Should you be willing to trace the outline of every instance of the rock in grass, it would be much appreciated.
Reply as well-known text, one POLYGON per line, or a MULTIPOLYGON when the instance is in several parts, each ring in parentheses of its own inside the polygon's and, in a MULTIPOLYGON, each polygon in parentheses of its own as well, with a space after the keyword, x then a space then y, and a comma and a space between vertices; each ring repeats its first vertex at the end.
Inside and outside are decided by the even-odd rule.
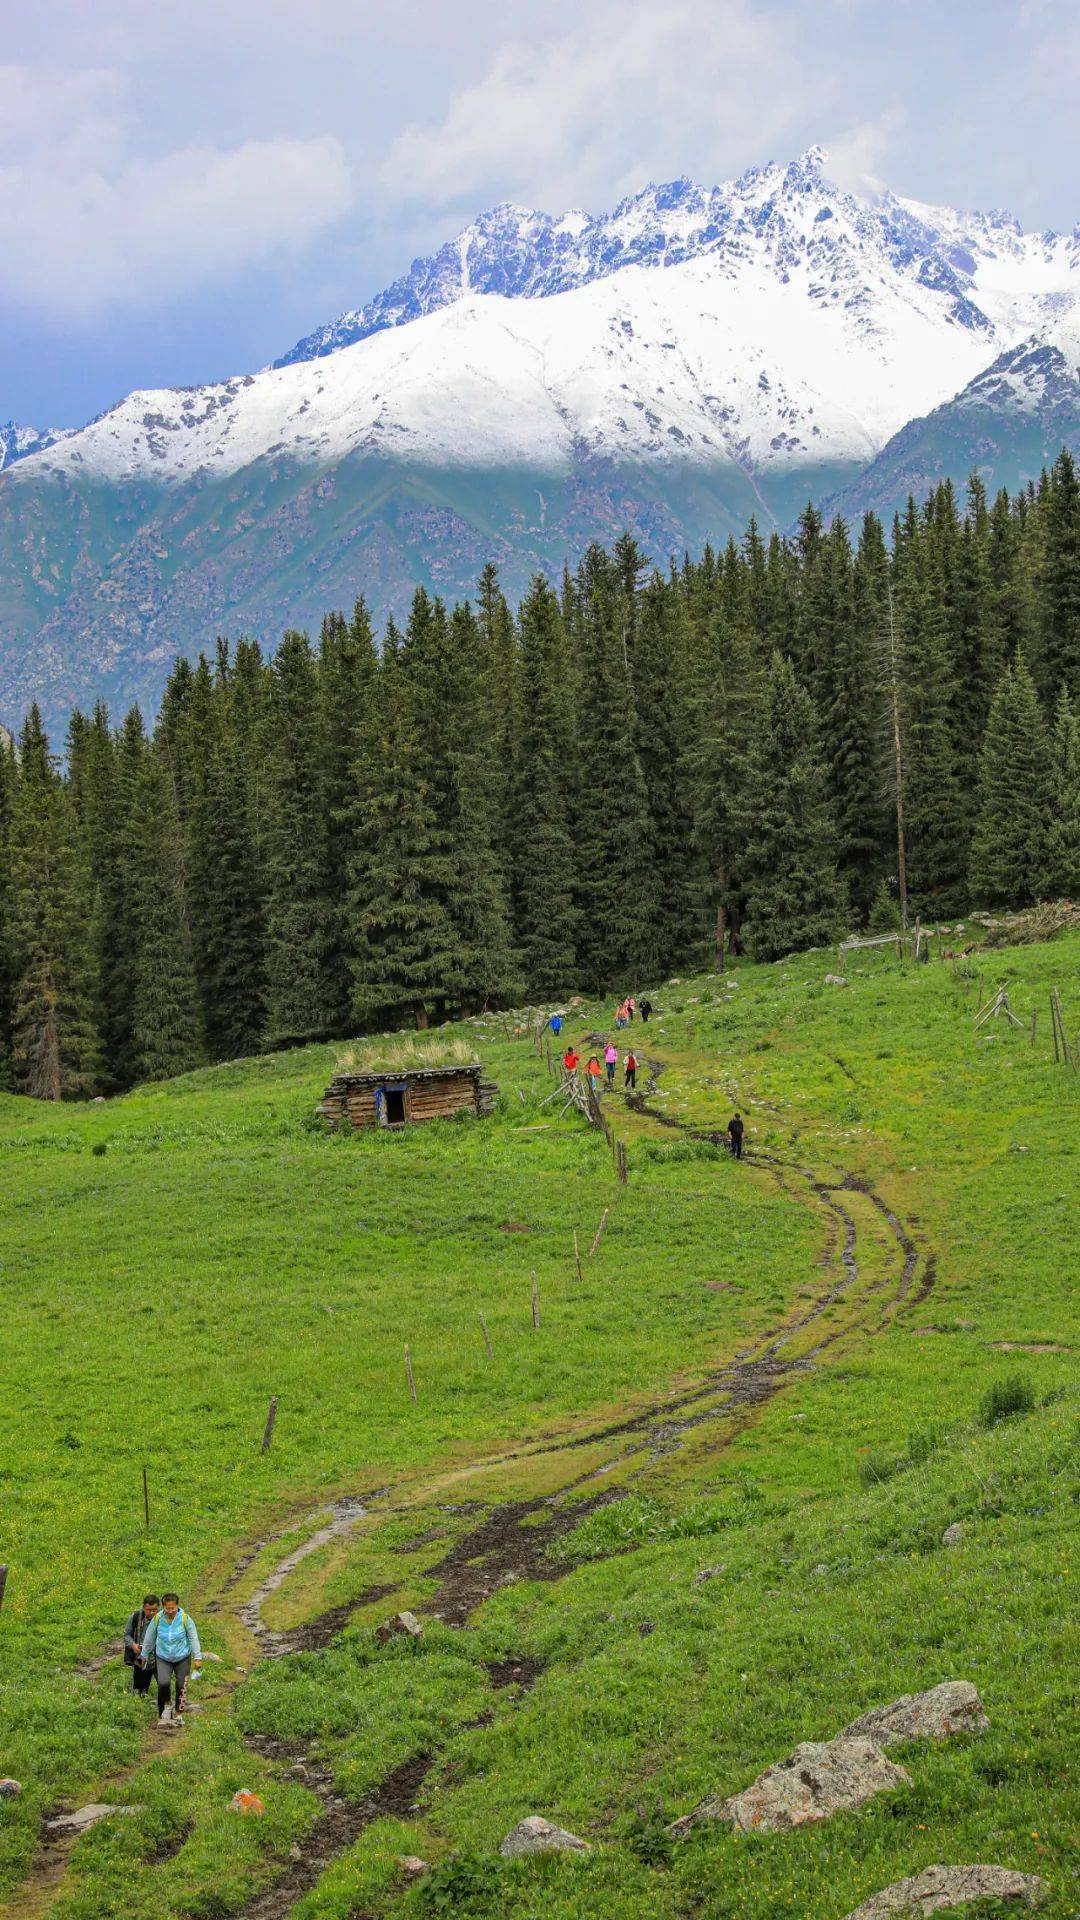
POLYGON ((942 1739, 957 1733, 982 1733, 988 1730, 989 1722, 976 1688, 968 1681, 946 1681, 924 1692, 904 1696, 888 1705, 871 1710, 843 1729, 840 1738, 864 1736, 884 1747, 916 1739, 942 1739))
POLYGON ((715 1821, 731 1824, 737 1831, 780 1831, 828 1819, 838 1812, 855 1809, 874 1795, 910 1783, 908 1772, 889 1761, 879 1747, 868 1738, 838 1738, 832 1741, 801 1743, 790 1757, 767 1768, 751 1785, 732 1797, 707 1799, 669 1828, 672 1834, 680 1837, 702 1822, 715 1821))
POLYGON ((44 1823, 48 1832, 59 1835, 72 1834, 78 1835, 110 1816, 129 1816, 145 1811, 142 1804, 117 1805, 110 1803, 89 1803, 79 1809, 52 1817, 44 1823))
POLYGON ((375 1631, 376 1641, 380 1644, 386 1644, 396 1635, 403 1634, 414 1639, 422 1637, 423 1629, 413 1612, 406 1610, 397 1613, 391 1618, 380 1625, 375 1631))
POLYGON ((397 1857, 396 1864, 406 1881, 411 1882, 417 1880, 429 1872, 429 1863, 417 1856, 406 1855, 397 1857))
POLYGON ((550 1851, 585 1853, 590 1851, 589 1844, 540 1816, 527 1816, 504 1837, 499 1849, 500 1855, 507 1858, 515 1858, 550 1851))
POLYGON ((964 1530, 962 1522, 954 1522, 945 1529, 941 1537, 941 1546, 948 1548, 956 1547, 961 1544, 964 1536, 964 1530))
POLYGON ((985 1899, 1016 1901, 1030 1907, 1038 1906, 1045 1896, 1045 1884, 1037 1877, 994 1866, 982 1865, 955 1866, 932 1865, 915 1876, 901 1880, 884 1889, 846 1916, 846 1920, 881 1920, 890 1915, 926 1915, 985 1899))
POLYGON ((22 1791, 22 1787, 20 1782, 12 1778, 0 1778, 0 1799, 20 1797, 22 1791))

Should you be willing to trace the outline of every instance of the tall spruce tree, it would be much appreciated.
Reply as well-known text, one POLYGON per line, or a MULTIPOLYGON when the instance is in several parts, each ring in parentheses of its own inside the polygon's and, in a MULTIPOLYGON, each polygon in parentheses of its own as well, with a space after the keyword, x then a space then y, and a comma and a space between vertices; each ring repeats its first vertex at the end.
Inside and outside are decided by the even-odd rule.
POLYGON ((1058 700, 1050 746, 1050 811, 1047 825, 1043 890, 1047 897, 1080 900, 1080 718, 1068 693, 1063 689, 1058 700))
POLYGON ((1074 699, 1080 695, 1080 481, 1073 455, 1064 447, 1053 467, 1042 513, 1042 551, 1039 575, 1040 644, 1038 651, 1038 678, 1043 697, 1049 703, 1055 699, 1063 685, 1074 699))
POLYGON ((359 599, 348 622, 340 615, 328 616, 321 629, 318 662, 320 759, 319 766, 320 805, 325 835, 324 883, 326 898, 325 945, 323 960, 328 1030, 339 1035, 348 1031, 352 1015, 353 981, 348 932, 348 902, 352 855, 350 817, 351 787, 357 737, 376 672, 377 656, 370 616, 364 600, 359 599))
POLYGON ((181 831, 169 764, 160 748, 145 755, 136 788, 130 838, 133 885, 132 916, 135 936, 132 1013, 132 1045, 137 1079, 158 1080, 186 1072, 199 1064, 204 1054, 191 938, 185 899, 181 831))
POLYGON ((521 684, 520 727, 515 756, 514 805, 514 932, 529 993, 543 997, 567 991, 576 984, 579 917, 574 895, 575 876, 580 872, 572 833, 576 746, 572 704, 570 650, 559 602, 543 576, 537 575, 520 610, 521 684))
POLYGON ((698 937, 708 940, 714 968, 723 969, 730 941, 737 936, 744 902, 746 837, 750 822, 751 748, 760 677, 752 657, 756 637, 746 626, 737 606, 734 616, 718 609, 696 636, 689 673, 687 726, 683 757, 675 773, 689 795, 692 809, 692 842, 698 898, 698 937))
POLYGON ((1049 743, 1035 684, 1020 652, 1001 678, 992 703, 982 750, 976 823, 972 843, 970 876, 973 893, 986 905, 1024 906, 1036 897, 1045 874, 1051 791, 1049 743))
POLYGON ((968 844, 967 807, 959 788, 952 723, 954 695, 944 590, 938 562, 925 532, 911 527, 910 516, 897 551, 896 627, 909 890, 916 900, 940 911, 961 904, 966 882, 968 844))
POLYGON ((13 744, 4 731, 0 730, 0 1089, 9 1089, 12 1084, 12 1010, 14 982, 12 947, 12 829, 17 773, 13 744))
POLYGON ((33 1097, 55 1100, 92 1093, 100 1063, 97 1023, 97 989, 92 938, 91 885, 72 800, 52 760, 37 705, 33 706, 22 731, 11 823, 9 912, 12 985, 11 1034, 12 1073, 16 1089, 33 1097))
POLYGON ((789 661, 775 652, 769 668, 758 713, 751 758, 751 787, 755 810, 745 849, 747 940, 755 959, 773 960, 790 951, 827 943, 835 936, 846 906, 835 863, 835 831, 829 803, 825 769, 818 744, 816 717, 810 696, 799 684, 789 661))
POLYGON ((286 633, 274 659, 271 674, 267 823, 264 869, 266 877, 266 1045, 272 1048, 324 1038, 332 1025, 325 967, 329 936, 325 882, 326 840, 319 781, 319 709, 316 665, 307 635, 295 631, 286 633))

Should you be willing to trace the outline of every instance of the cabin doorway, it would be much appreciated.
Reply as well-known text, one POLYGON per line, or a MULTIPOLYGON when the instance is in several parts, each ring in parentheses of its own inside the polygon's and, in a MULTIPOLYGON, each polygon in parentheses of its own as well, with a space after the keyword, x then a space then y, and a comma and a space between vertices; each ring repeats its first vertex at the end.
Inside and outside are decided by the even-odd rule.
POLYGON ((406 1122, 405 1087, 386 1088, 384 1095, 385 1105, 385 1125, 390 1126, 403 1126, 406 1122))

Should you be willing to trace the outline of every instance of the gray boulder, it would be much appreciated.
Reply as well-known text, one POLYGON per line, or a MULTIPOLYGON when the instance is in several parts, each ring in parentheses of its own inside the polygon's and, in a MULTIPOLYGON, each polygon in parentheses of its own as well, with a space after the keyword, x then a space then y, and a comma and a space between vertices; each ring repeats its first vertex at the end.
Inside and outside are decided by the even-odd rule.
POLYGON ((397 1613, 375 1630, 375 1639, 381 1644, 385 1644, 398 1634, 416 1639, 421 1638, 423 1633, 422 1625, 411 1611, 404 1610, 397 1613))
POLYGON ((846 1916, 844 1920, 881 1920, 890 1915, 927 1915, 982 1899, 1011 1900, 1034 1908, 1045 1898, 1045 1884, 1037 1877, 994 1866, 976 1864, 965 1866, 931 1865, 915 1876, 901 1880, 882 1890, 846 1916))
POLYGON ((15 1798, 20 1796, 22 1792, 21 1783, 11 1777, 0 1778, 0 1799, 7 1798, 15 1798))
POLYGON ((507 1858, 515 1858, 550 1851, 586 1853, 590 1850, 588 1844, 573 1834, 553 1824, 541 1816, 527 1816, 503 1839, 499 1849, 500 1855, 507 1858))
POLYGON ((680 1837, 702 1822, 714 1820, 731 1824, 737 1831, 780 1831, 827 1819, 839 1812, 857 1808, 874 1795, 910 1783, 908 1772, 889 1761, 879 1747, 870 1739, 841 1737, 829 1742, 802 1742, 790 1757, 769 1767, 749 1787, 724 1800, 716 1798, 702 1802, 691 1813, 672 1824, 670 1833, 680 1837))
POLYGON ((941 1537, 941 1546, 951 1548, 958 1546, 962 1543, 964 1535, 964 1528, 962 1522, 953 1522, 945 1529, 941 1537))
POLYGON ((106 1818, 114 1816, 132 1816, 145 1810, 141 1804, 118 1805, 110 1803, 89 1803, 78 1809, 52 1817, 45 1822, 46 1831, 56 1835, 80 1834, 106 1818))
POLYGON ((883 1747, 918 1739, 941 1739, 957 1733, 983 1733, 989 1728, 989 1722, 976 1689, 969 1681, 947 1681, 921 1693, 904 1696, 888 1705, 871 1710, 843 1729, 840 1738, 867 1737, 883 1747))

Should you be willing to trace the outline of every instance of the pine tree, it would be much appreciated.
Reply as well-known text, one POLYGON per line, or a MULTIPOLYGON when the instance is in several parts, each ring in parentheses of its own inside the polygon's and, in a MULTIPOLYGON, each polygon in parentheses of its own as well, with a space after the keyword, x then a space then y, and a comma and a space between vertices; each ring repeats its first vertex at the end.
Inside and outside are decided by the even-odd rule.
POLYGON ((10 912, 12 1071, 17 1090, 35 1097, 55 1100, 91 1093, 99 1065, 95 971, 91 930, 91 887, 71 799, 49 755, 48 742, 35 704, 23 728, 11 823, 10 912))
POLYGON ((962 902, 968 855, 967 808, 959 789, 952 727, 953 693, 943 587, 935 557, 925 534, 911 529, 910 516, 896 556, 897 581, 895 610, 909 889, 915 898, 939 910, 962 902))
POLYGON ((979 900, 988 905, 1023 906, 1035 899, 1046 871, 1046 838, 1051 796, 1049 743, 1035 685, 1021 653, 1002 675, 991 706, 981 757, 977 816, 971 851, 971 888, 979 900))
POLYGON ((278 649, 271 671, 271 725, 267 763, 268 788, 265 868, 267 887, 266 924, 266 1046, 273 1048, 325 1038, 331 1025, 325 966, 329 942, 328 905, 325 894, 326 828, 320 801, 318 679, 308 636, 289 631, 278 649))
POLYGON ((319 703, 319 802, 325 833, 326 934, 323 961, 328 1032, 346 1034, 351 1020, 353 981, 347 929, 351 858, 350 799, 357 737, 377 669, 377 655, 370 617, 364 600, 359 599, 348 622, 340 615, 328 616, 321 630, 318 667, 319 703))
POLYGON ((130 837, 133 887, 132 916, 135 938, 132 1013, 132 1040, 136 1077, 155 1081, 185 1072, 200 1064, 203 1053, 192 946, 184 893, 181 830, 170 770, 162 750, 146 754, 137 781, 130 837))
POLYGON ((1074 699, 1080 694, 1080 479, 1071 453, 1064 448, 1053 466, 1042 516, 1043 546, 1038 585, 1041 630, 1038 663, 1039 686, 1047 703, 1055 699, 1063 685, 1074 699))
POLYGON ((576 742, 570 693, 571 661, 566 631, 558 601, 544 577, 537 575, 520 610, 521 678, 521 718, 515 758, 514 919, 516 941, 529 994, 544 996, 566 992, 576 984, 579 914, 574 902, 574 879, 579 872, 571 822, 576 742))
POLYGON ((709 938, 714 967, 722 970, 730 938, 737 933, 744 903, 744 856, 749 818, 750 758, 755 706, 759 697, 758 677, 753 662, 754 636, 723 612, 716 612, 697 638, 690 668, 686 744, 677 776, 688 793, 692 809, 692 839, 698 895, 698 935, 709 938))
POLYGON ((12 1010, 14 983, 12 944, 12 832, 17 772, 13 744, 4 731, 0 729, 0 1090, 12 1087, 12 1010))
POLYGON ((459 950, 445 911, 451 863, 427 785, 397 635, 389 629, 379 669, 357 731, 350 820, 352 857, 347 926, 354 978, 353 1014, 361 1025, 380 1019, 394 1025, 410 1015, 419 1029, 428 1026, 433 1006, 443 998, 459 950))
POLYGON ((1047 897, 1080 900, 1080 719, 1067 691, 1063 689, 1058 701, 1050 747, 1050 813, 1047 825, 1043 890, 1047 897))
POLYGON ((787 952, 831 942, 842 919, 845 903, 835 864, 835 834, 829 806, 825 770, 817 742, 817 726, 812 701, 796 679, 789 661, 774 653, 759 709, 751 761, 754 816, 745 852, 747 933, 749 948, 757 960, 774 960, 787 952))
POLYGON ((617 567, 599 548, 592 548, 584 561, 579 578, 581 703, 580 721, 585 757, 575 816, 574 851, 582 913, 578 937, 578 961, 585 983, 594 990, 655 977, 659 970, 659 897, 653 829, 644 775, 636 748, 637 723, 630 673, 630 611, 617 567))

